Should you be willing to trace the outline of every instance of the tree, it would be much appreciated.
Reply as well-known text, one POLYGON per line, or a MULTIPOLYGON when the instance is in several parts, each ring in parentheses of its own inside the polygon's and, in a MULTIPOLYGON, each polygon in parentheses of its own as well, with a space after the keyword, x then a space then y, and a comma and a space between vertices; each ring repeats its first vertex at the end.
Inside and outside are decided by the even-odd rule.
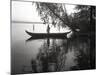
POLYGON ((75 8, 78 12, 73 14, 74 16, 72 19, 72 25, 75 25, 80 28, 81 31, 79 32, 85 33, 89 32, 94 31, 95 27, 95 7, 93 6, 79 5, 78 4, 75 8))
POLYGON ((71 30, 73 30, 73 29, 70 24, 70 21, 69 21, 67 13, 65 11, 64 4, 52 3, 38 3, 40 2, 36 3, 37 9, 38 12, 41 17, 41 18, 44 22, 45 23, 47 24, 51 22, 53 26, 54 26, 57 27, 55 26, 61 27, 59 26, 63 27, 67 27, 71 30))
POLYGON ((95 8, 94 6, 78 5, 75 7, 75 10, 77 10, 77 12, 72 14, 73 15, 68 15, 65 9, 65 4, 53 3, 41 3, 37 2, 36 4, 36 8, 38 12, 41 17, 41 18, 44 22, 46 24, 53 23, 51 24, 55 27, 60 27, 58 28, 62 27, 66 27, 70 30, 74 32, 76 32, 76 29, 80 29, 80 32, 85 33, 90 32, 95 30, 95 8))

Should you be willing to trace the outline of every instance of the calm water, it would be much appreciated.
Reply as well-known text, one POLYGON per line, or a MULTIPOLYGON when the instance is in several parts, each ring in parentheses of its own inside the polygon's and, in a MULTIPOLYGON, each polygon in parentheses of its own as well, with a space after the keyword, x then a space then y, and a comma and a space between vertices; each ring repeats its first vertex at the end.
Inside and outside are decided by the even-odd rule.
POLYGON ((49 38, 45 39, 34 39, 25 41, 31 37, 29 35, 25 33, 25 29, 26 30, 32 31, 32 24, 23 24, 13 23, 11 29, 12 27, 12 32, 11 49, 11 72, 15 74, 33 73, 49 72, 62 71, 80 70, 89 69, 93 69, 95 64, 94 65, 95 59, 95 51, 93 47, 91 50, 91 42, 89 38, 81 37, 82 38, 68 39, 53 39, 49 38))

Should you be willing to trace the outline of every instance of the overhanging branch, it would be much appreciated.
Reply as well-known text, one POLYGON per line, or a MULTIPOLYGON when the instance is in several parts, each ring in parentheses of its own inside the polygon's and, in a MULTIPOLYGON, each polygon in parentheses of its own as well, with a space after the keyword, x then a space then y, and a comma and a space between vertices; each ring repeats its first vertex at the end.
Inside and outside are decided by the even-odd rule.
POLYGON ((52 10, 48 4, 45 4, 48 8, 55 16, 59 18, 59 20, 60 20, 71 29, 73 29, 70 24, 65 22, 61 17, 52 10))

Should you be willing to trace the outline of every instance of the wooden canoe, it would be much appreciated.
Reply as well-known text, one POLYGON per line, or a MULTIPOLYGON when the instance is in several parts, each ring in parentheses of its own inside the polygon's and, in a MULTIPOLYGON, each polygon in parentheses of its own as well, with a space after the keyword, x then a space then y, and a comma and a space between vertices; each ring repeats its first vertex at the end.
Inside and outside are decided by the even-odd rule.
POLYGON ((48 33, 50 34, 46 33, 33 33, 26 30, 25 32, 32 37, 41 38, 49 37, 47 38, 52 37, 58 37, 56 38, 61 37, 66 37, 67 34, 71 32, 59 33, 48 33))

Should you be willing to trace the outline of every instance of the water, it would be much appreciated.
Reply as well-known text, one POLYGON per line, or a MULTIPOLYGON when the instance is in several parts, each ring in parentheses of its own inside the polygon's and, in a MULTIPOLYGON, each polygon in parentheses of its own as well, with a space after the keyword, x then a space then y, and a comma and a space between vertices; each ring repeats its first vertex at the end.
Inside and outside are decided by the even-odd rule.
POLYGON ((95 52, 94 48, 91 48, 91 42, 89 38, 83 37, 79 37, 72 39, 53 39, 49 38, 45 39, 37 39, 27 40, 31 37, 24 31, 27 30, 32 31, 32 24, 24 24, 12 23, 12 27, 11 46, 11 71, 13 74, 17 74, 34 73, 48 72, 63 71, 80 70, 90 69, 94 69, 95 56, 95 52))

